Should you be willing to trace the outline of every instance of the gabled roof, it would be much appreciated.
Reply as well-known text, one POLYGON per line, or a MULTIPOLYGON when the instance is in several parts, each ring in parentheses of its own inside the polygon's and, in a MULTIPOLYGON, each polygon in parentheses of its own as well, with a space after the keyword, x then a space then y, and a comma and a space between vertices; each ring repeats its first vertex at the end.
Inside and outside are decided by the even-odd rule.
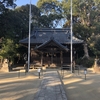
MULTIPOLYGON (((70 44, 71 39, 70 38, 70 29, 68 28, 59 28, 55 29, 47 28, 37 28, 39 29, 35 29, 32 33, 30 39, 30 43, 33 44, 39 44, 40 43, 41 44, 49 40, 50 40, 51 37, 54 37, 54 41, 55 40, 62 44, 70 44)), ((72 39, 73 38, 72 40, 73 44, 83 43, 83 40, 81 40, 77 38, 76 39, 73 35, 72 39)), ((28 38, 25 38, 25 39, 18 41, 23 44, 27 44, 28 42, 28 38)))
POLYGON ((60 43, 53 38, 55 37, 53 37, 48 41, 47 41, 40 45, 35 48, 36 49, 40 50, 41 49, 45 48, 47 46, 55 46, 62 50, 68 51, 69 49, 68 48, 64 46, 60 43))

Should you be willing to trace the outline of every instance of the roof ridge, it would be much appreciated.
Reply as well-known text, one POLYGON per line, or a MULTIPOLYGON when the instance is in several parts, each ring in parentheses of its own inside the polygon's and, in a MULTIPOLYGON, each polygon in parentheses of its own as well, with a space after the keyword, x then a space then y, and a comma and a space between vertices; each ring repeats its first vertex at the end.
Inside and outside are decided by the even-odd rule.
POLYGON ((70 28, 36 28, 39 30, 70 30, 70 28))

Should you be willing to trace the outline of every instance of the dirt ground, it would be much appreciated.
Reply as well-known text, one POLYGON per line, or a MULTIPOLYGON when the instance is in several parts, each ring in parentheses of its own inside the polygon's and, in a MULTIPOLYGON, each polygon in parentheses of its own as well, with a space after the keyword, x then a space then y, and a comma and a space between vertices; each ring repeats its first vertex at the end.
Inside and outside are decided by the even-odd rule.
POLYGON ((64 86, 66 90, 67 95, 67 99, 70 100, 100 100, 100 73, 94 73, 92 69, 88 69, 87 71, 86 78, 85 80, 84 70, 81 70, 79 74, 78 73, 77 69, 74 74, 70 74, 72 73, 69 71, 64 71, 64 76, 62 80, 63 80, 64 86))
POLYGON ((6 73, 8 72, 4 73, 6 72, 0 72, 0 100, 33 100, 34 96, 38 89, 40 85, 41 81, 43 77, 41 76, 40 80, 38 77, 37 70, 33 69, 30 70, 32 71, 30 71, 25 75, 24 69, 23 71, 22 69, 19 73, 19 71, 10 72, 6 73))
MULTIPOLYGON (((22 69, 19 74, 19 71, 11 72, 8 73, 0 72, 0 100, 33 100, 34 96, 37 91, 39 87, 43 77, 41 73, 41 78, 39 79, 37 71, 38 70, 32 69, 30 72, 25 75, 25 73, 22 69)), ((95 73, 90 69, 88 69, 87 72, 86 77, 86 81, 85 79, 84 70, 80 70, 79 75, 77 69, 74 74, 71 74, 70 71, 64 71, 64 75, 63 73, 61 76, 63 75, 62 82, 63 80, 64 85, 67 95, 67 99, 70 100, 100 100, 100 73, 95 73)), ((58 72, 61 74, 61 71, 58 72)))

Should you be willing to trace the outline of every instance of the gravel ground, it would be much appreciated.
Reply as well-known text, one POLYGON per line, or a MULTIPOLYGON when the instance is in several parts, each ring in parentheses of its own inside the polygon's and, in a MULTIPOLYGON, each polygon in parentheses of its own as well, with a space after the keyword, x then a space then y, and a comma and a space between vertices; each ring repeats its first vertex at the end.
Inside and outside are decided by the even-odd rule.
MULTIPOLYGON (((74 74, 71 74, 70 71, 64 71, 64 78, 63 76, 62 80, 64 84, 65 90, 66 88, 67 98, 69 100, 100 100, 100 73, 95 73, 91 70, 93 69, 89 69, 87 70, 86 81, 85 79, 84 70, 80 70, 80 72, 78 76, 78 71, 76 70, 74 74)), ((61 74, 60 70, 59 73, 61 74)))
POLYGON ((30 71, 25 75, 24 69, 23 71, 22 69, 19 73, 19 71, 10 72, 6 73, 8 72, 0 72, 0 100, 33 100, 34 96, 38 89, 42 80, 43 77, 42 74, 40 80, 38 77, 37 70, 33 69, 30 70, 32 71, 30 71))
MULTIPOLYGON (((19 72, 19 71, 12 72, 6 73, 8 72, 0 72, 0 100, 33 100, 35 94, 39 88, 40 85, 43 77, 41 73, 41 77, 39 80, 37 70, 33 69, 30 72, 25 75, 24 71, 23 70, 19 72)), ((81 69, 79 75, 77 69, 74 74, 71 74, 70 71, 66 71, 65 69, 62 80, 64 84, 65 89, 67 94, 67 99, 70 100, 100 100, 100 73, 95 73, 90 69, 87 70, 86 81, 85 79, 84 71, 85 70, 81 69)), ((61 71, 59 71, 59 72, 62 77, 61 72, 61 71)))

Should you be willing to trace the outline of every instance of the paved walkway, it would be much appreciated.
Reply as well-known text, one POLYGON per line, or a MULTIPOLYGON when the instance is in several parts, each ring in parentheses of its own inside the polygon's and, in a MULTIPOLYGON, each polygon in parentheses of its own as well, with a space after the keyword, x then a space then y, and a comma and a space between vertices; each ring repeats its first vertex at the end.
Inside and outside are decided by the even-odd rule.
POLYGON ((66 94, 64 90, 63 86, 61 82, 57 71, 48 71, 44 73, 44 77, 41 84, 39 89, 34 98, 34 100, 67 100, 66 94))

